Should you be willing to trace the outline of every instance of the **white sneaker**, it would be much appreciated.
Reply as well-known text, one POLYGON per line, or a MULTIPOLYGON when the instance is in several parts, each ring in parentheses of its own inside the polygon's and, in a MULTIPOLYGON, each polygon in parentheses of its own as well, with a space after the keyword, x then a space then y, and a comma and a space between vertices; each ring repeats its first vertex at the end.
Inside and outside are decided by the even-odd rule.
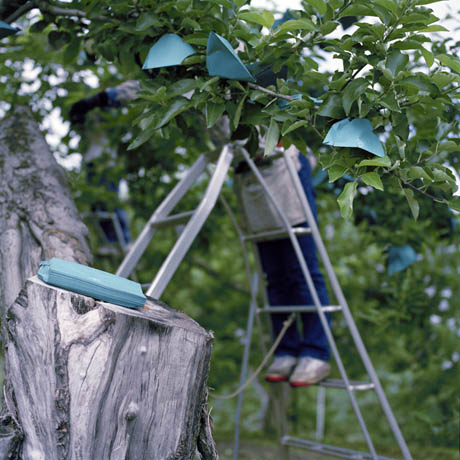
POLYGON ((325 378, 330 374, 331 368, 330 364, 326 361, 324 361, 310 357, 300 357, 296 367, 289 379, 290 385, 294 387, 312 385, 317 383, 325 378))
POLYGON ((274 360, 267 370, 265 379, 269 382, 276 382, 287 381, 297 361, 296 357, 289 355, 285 355, 283 356, 275 356, 274 360))

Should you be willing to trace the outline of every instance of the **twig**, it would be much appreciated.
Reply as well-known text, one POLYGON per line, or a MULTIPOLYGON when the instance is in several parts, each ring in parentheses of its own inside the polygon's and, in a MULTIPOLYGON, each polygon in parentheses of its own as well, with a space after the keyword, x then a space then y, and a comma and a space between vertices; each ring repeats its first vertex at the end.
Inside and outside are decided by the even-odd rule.
POLYGON ((363 65, 354 72, 350 77, 342 86, 339 91, 343 91, 355 78, 359 72, 360 72, 365 68, 367 64, 363 65))
POLYGON ((408 187, 416 191, 433 200, 440 203, 443 203, 444 201, 435 196, 428 193, 418 188, 412 184, 408 182, 407 183, 404 179, 400 178, 401 182, 408 187))
POLYGON ((82 19, 94 20, 103 21, 116 22, 113 18, 105 16, 100 16, 88 18, 86 14, 82 11, 77 9, 64 8, 51 5, 45 1, 35 1, 36 5, 38 6, 41 11, 48 13, 54 16, 75 16, 82 19))
POLYGON ((7 18, 6 18, 5 22, 9 24, 17 19, 29 11, 36 7, 35 1, 31 1, 26 3, 16 10, 7 18))
POLYGON ((437 151, 433 153, 426 158, 421 160, 416 163, 415 162, 415 166, 417 166, 423 163, 425 163, 432 159, 434 157, 439 153, 437 151))
POLYGON ((280 98, 285 99, 289 101, 293 101, 297 99, 291 96, 278 93, 275 92, 265 88, 261 86, 251 82, 249 82, 248 85, 253 88, 257 89, 269 95, 280 98))

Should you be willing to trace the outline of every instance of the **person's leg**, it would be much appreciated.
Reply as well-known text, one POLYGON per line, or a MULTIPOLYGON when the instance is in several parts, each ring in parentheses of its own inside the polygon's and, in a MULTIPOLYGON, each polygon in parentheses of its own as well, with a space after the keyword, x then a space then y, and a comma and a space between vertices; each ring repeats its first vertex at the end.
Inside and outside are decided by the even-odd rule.
MULTIPOLYGON (((289 240, 284 239, 262 242, 257 244, 262 268, 265 274, 267 286, 267 292, 270 305, 277 306, 290 305, 291 298, 289 294, 289 287, 291 283, 290 261, 290 257, 286 257, 290 244, 289 240)), ((275 356, 287 356, 285 355, 297 356, 300 344, 300 336, 295 321, 288 329, 282 339, 275 352, 275 356)), ((278 336, 283 327, 283 323, 288 317, 289 313, 278 313, 276 314, 271 314, 271 319, 274 338, 278 336)))
POLYGON ((121 227, 125 244, 129 244, 131 240, 130 233, 129 225, 129 221, 127 213, 124 209, 119 208, 115 208, 115 213, 121 227))

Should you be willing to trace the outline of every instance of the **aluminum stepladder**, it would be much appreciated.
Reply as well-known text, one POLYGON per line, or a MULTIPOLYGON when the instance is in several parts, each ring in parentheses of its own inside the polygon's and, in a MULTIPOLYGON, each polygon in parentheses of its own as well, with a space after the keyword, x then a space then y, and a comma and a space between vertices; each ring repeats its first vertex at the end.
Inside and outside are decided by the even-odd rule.
MULTIPOLYGON (((334 271, 311 210, 305 195, 292 158, 284 153, 284 159, 304 211, 308 228, 292 228, 282 209, 278 206, 257 167, 245 150, 234 145, 225 145, 219 156, 202 201, 195 210, 173 215, 169 214, 205 170, 211 161, 206 155, 201 155, 155 211, 125 257, 116 274, 127 278, 137 264, 158 228, 164 226, 181 224, 188 220, 187 224, 153 280, 146 294, 159 299, 209 215, 218 199, 225 179, 237 150, 247 163, 282 220, 283 228, 275 231, 249 235, 244 235, 239 228, 228 206, 224 204, 238 233, 243 250, 248 277, 250 273, 247 256, 244 249, 246 241, 259 241, 269 238, 288 237, 292 244, 315 305, 270 307, 264 295, 265 304, 263 308, 258 308, 256 299, 258 289, 257 276, 252 277, 251 288, 251 298, 241 376, 241 381, 245 382, 254 319, 260 311, 265 313, 314 312, 318 313, 342 380, 328 379, 321 383, 321 387, 330 387, 341 388, 346 390, 370 452, 361 452, 284 435, 280 441, 288 456, 288 446, 298 447, 324 454, 343 458, 358 459, 389 460, 377 454, 354 393, 360 390, 374 390, 403 456, 404 460, 412 460, 412 458, 356 326, 334 271), (325 314, 329 311, 342 313, 361 359, 371 382, 353 382, 349 380, 325 314), (320 301, 296 236, 304 233, 311 233, 321 260, 339 305, 322 306, 320 301)), ((238 444, 239 422, 243 393, 240 393, 237 407, 234 458, 238 455, 238 444)))

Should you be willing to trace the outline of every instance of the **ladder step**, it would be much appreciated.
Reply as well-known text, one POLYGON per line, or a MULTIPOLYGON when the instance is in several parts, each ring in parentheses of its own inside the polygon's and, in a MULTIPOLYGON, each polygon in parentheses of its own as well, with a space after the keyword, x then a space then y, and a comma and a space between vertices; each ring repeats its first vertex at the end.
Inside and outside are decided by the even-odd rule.
MULTIPOLYGON (((356 381, 349 381, 350 389, 356 391, 363 391, 367 390, 374 389, 374 385, 372 382, 356 381)), ((326 379, 318 383, 318 385, 325 387, 338 388, 343 389, 347 389, 344 381, 340 379, 326 379)))
MULTIPOLYGON (((289 436, 284 436, 280 441, 282 445, 287 446, 297 447, 327 455, 343 458, 357 460, 372 460, 373 456, 369 453, 320 443, 289 436)), ((392 458, 381 456, 377 456, 377 460, 396 460, 392 458)))
MULTIPOLYGON (((247 241, 261 241, 273 239, 277 239, 281 237, 288 237, 288 232, 284 229, 278 229, 280 230, 275 230, 246 235, 243 236, 243 239, 247 241)), ((292 227, 293 233, 297 235, 303 235, 312 233, 310 227, 292 227)))
MULTIPOLYGON (((262 308, 259 308, 255 311, 258 313, 279 313, 300 312, 316 312, 317 308, 314 305, 310 306, 294 306, 266 306, 262 308)), ((326 305, 321 308, 323 312, 331 312, 338 311, 342 310, 342 307, 337 305, 326 305)))
POLYGON ((170 226, 180 224, 185 222, 194 214, 195 210, 191 211, 188 211, 164 217, 154 219, 149 223, 153 227, 159 227, 170 226))

